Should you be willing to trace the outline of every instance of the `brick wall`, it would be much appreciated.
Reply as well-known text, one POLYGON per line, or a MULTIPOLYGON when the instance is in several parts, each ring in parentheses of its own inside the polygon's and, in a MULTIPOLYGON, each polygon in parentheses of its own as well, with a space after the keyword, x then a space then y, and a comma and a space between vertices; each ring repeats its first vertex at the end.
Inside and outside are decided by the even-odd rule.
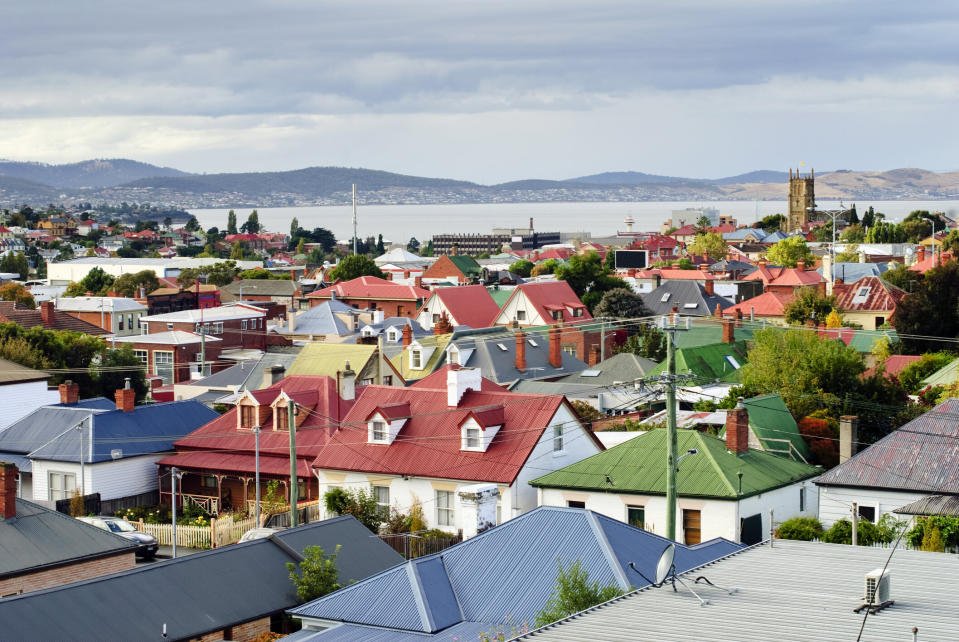
POLYGON ((104 558, 66 565, 26 575, 4 579, 0 579, 0 595, 15 594, 19 592, 29 592, 58 586, 69 583, 88 579, 130 569, 135 566, 135 556, 133 552, 129 552, 104 558))
POLYGON ((265 617, 242 624, 233 626, 198 637, 191 639, 191 642, 218 642, 222 640, 230 640, 236 642, 251 642, 261 633, 270 631, 271 617, 265 617))

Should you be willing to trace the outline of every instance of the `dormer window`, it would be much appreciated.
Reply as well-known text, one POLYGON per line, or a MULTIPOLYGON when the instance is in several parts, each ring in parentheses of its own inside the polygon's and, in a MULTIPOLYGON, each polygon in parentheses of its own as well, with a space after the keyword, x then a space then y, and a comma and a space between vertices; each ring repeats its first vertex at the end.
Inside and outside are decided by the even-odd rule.
POLYGON ((284 402, 274 407, 274 430, 288 430, 289 415, 287 406, 284 402))
POLYGON ((562 310, 552 310, 551 315, 553 320, 562 320, 563 318, 563 314, 562 310))
POLYGON ((479 449, 481 442, 481 431, 479 427, 471 426, 466 426, 463 431, 463 449, 466 450, 479 449))
POLYGON ((455 346, 451 346, 448 351, 448 362, 451 364, 457 364, 462 365, 460 362, 460 352, 455 346))
POLYGON ((374 444, 382 444, 387 445, 392 444, 411 415, 411 408, 408 402, 379 406, 374 409, 367 418, 368 430, 368 442, 374 444))
POLYGON ((396 342, 398 339, 398 334, 394 329, 390 329, 387 333, 387 335, 388 341, 392 342, 396 342))
POLYGON ((242 405, 239 407, 240 419, 240 427, 245 428, 252 429, 255 425, 257 414, 256 407, 249 405, 242 405))
POLYGON ((423 369, 422 360, 422 349, 417 348, 410 351, 410 367, 413 369, 423 369))
POLYGON ((372 432, 371 440, 375 442, 387 442, 387 424, 383 421, 375 420, 371 422, 371 434, 372 432))

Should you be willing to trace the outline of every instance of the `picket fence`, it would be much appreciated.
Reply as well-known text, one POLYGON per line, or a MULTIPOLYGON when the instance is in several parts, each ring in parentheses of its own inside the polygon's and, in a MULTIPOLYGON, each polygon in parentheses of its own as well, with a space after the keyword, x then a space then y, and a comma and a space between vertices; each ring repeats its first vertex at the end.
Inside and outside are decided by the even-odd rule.
MULTIPOLYGON (((235 521, 229 516, 225 516, 218 519, 212 518, 208 526, 188 525, 177 525, 176 532, 177 546, 189 548, 206 549, 220 547, 238 542, 241 536, 256 525, 253 517, 235 521)), ((158 524, 146 523, 142 521, 131 522, 137 530, 152 535, 157 538, 159 545, 164 546, 172 546, 173 536, 173 524, 158 524)))

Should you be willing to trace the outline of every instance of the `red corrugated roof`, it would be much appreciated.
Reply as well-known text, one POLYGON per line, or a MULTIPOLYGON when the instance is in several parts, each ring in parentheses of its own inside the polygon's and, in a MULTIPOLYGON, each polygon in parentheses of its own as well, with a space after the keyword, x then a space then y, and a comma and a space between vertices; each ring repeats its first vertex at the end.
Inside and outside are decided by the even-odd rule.
POLYGON ((449 312, 451 322, 455 325, 465 325, 476 329, 489 327, 499 313, 499 308, 483 285, 469 285, 465 286, 438 288, 431 295, 437 297, 449 312))
POLYGON ((682 280, 716 280, 718 277, 708 272, 699 269, 689 270, 662 268, 658 271, 663 279, 682 280))
POLYGON ((411 415, 411 407, 409 402, 401 402, 375 406, 366 419, 367 422, 374 416, 378 414, 389 421, 394 421, 398 419, 409 418, 411 415))
MULTIPOLYGON (((460 370, 462 366, 455 364, 447 364, 438 369, 426 377, 418 380, 410 385, 411 388, 432 389, 445 389, 448 370, 460 370)), ((484 392, 508 392, 508 389, 484 377, 481 381, 481 390, 484 392)))
POLYGON ((337 431, 313 462, 313 468, 343 470, 512 484, 564 400, 563 396, 467 391, 456 408, 448 408, 445 378, 443 388, 401 388, 369 386, 348 414, 341 430, 337 431), (461 422, 475 410, 486 410, 500 403, 503 407, 503 423, 486 452, 461 451, 461 422), (413 414, 405 423, 393 443, 389 445, 367 443, 367 427, 365 419, 376 406, 408 401, 413 414))
MULTIPOLYGON (((299 412, 308 414, 297 428, 297 455, 304 463, 313 459, 327 442, 331 434, 352 406, 353 402, 340 399, 337 393, 335 379, 326 376, 290 375, 266 389, 252 392, 260 404, 271 404, 279 395, 281 390, 296 399, 315 395, 314 405, 301 407, 299 412)), ((218 451, 204 453, 205 459, 195 454, 190 461, 205 463, 192 466, 212 470, 239 470, 254 473, 253 456, 255 452, 255 437, 251 430, 237 428, 236 407, 173 443, 179 453, 198 451, 218 451), (225 466, 237 466, 246 461, 250 467, 239 469, 225 466), (236 457, 240 455, 249 456, 249 461, 236 457), (218 461, 224 461, 222 469, 218 461)), ((261 429, 260 440, 261 457, 273 454, 286 455, 286 474, 289 475, 289 434, 284 430, 273 430, 272 411, 261 429)))
MULTIPOLYGON (((160 460, 157 465, 174 466, 185 469, 222 471, 226 473, 244 473, 255 474, 256 469, 255 454, 234 454, 217 452, 191 451, 176 454, 160 460)), ((290 469, 289 449, 287 441, 287 453, 285 457, 266 454, 261 445, 259 469, 261 475, 269 475, 289 477, 290 469)), ((303 478, 310 478, 312 474, 308 457, 301 457, 298 449, 297 458, 297 476, 303 478)))
POLYGON ((793 300, 795 296, 794 294, 783 294, 775 292, 767 292, 725 309, 723 312, 724 316, 735 315, 738 310, 744 318, 749 318, 750 314, 767 317, 770 316, 784 316, 784 307, 793 300))
POLYGON ((363 276, 310 293, 307 297, 318 298, 330 298, 332 292, 339 298, 355 299, 388 300, 406 300, 427 299, 430 295, 430 291, 412 286, 395 283, 372 276, 363 276))
MULTIPOLYGON (((907 366, 921 359, 922 355, 892 355, 885 360, 885 375, 888 377, 898 376, 907 366)), ((876 367, 868 368, 861 377, 866 378, 873 375, 876 371, 876 367)))
POLYGON ((853 283, 836 283, 833 288, 833 294, 837 300, 837 307, 843 311, 893 311, 898 303, 907 293, 903 290, 892 285, 875 276, 864 277, 853 283), (857 298, 859 293, 869 289, 863 301, 857 298))
POLYGON ((557 323, 548 312, 548 305, 562 306, 563 322, 569 322, 593 319, 588 310, 584 310, 583 315, 579 317, 574 317, 566 306, 579 308, 583 307, 582 303, 568 283, 562 280, 525 283, 517 287, 503 306, 504 310, 514 297, 525 296, 527 300, 537 311, 543 320, 549 324, 557 323))

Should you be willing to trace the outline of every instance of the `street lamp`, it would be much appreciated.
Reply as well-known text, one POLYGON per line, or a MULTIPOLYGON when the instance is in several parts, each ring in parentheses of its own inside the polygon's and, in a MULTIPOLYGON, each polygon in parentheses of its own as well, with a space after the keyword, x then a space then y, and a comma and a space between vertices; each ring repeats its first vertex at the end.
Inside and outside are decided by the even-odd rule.
POLYGON ((817 210, 817 204, 806 208, 808 213, 815 214, 824 214, 830 217, 832 221, 832 242, 830 248, 830 253, 831 265, 835 265, 836 223, 837 219, 849 211, 845 208, 842 201, 840 201, 840 209, 836 210, 817 210))

